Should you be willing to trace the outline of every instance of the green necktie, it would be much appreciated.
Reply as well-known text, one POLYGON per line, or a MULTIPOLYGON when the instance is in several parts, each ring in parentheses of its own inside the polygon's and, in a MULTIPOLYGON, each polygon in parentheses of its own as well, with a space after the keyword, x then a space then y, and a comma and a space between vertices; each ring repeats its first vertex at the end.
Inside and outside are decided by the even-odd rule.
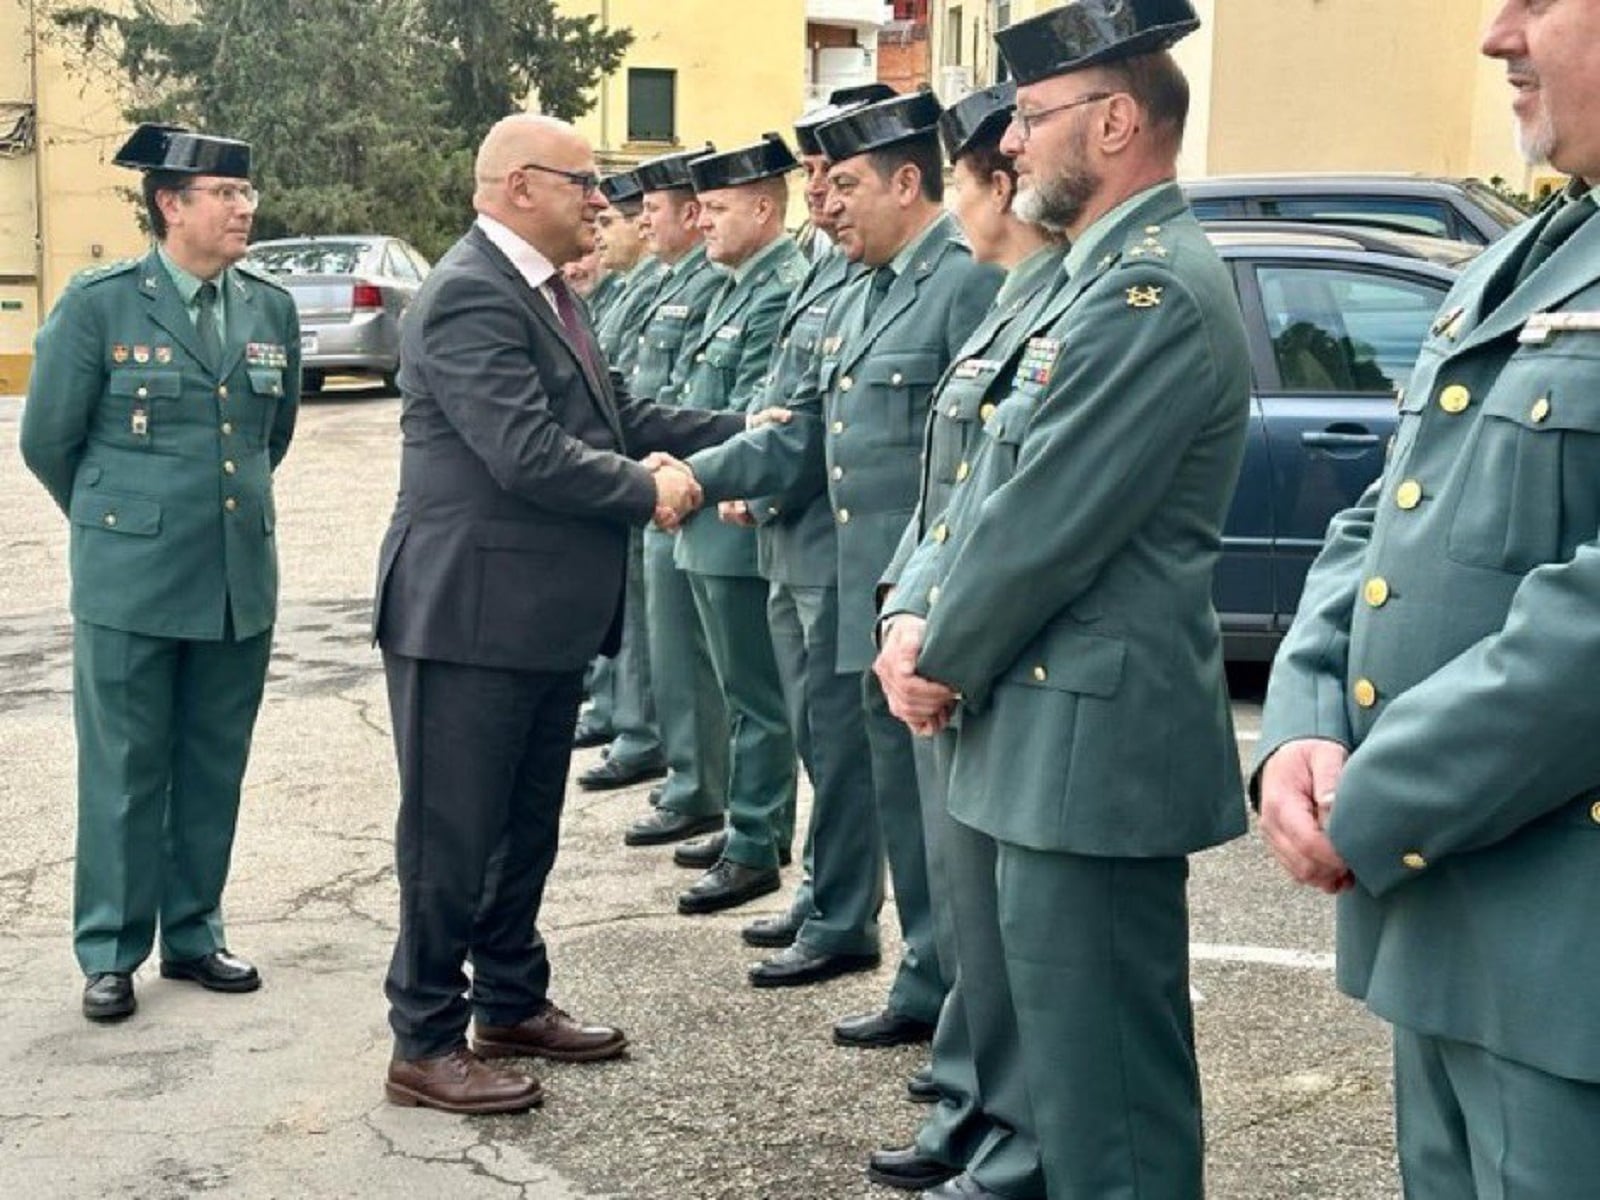
POLYGON ((214 371, 220 368, 222 348, 216 317, 216 306, 218 299, 217 285, 208 281, 202 283, 197 295, 198 311, 196 326, 199 341, 209 367, 214 371))
POLYGON ((876 270, 871 281, 865 307, 865 321, 870 322, 882 301, 894 284, 896 275, 892 267, 884 266, 876 270))
POLYGON ((1520 266, 1512 286, 1513 291, 1553 254, 1596 210, 1596 203, 1589 193, 1577 199, 1570 199, 1563 203, 1538 236, 1520 266))

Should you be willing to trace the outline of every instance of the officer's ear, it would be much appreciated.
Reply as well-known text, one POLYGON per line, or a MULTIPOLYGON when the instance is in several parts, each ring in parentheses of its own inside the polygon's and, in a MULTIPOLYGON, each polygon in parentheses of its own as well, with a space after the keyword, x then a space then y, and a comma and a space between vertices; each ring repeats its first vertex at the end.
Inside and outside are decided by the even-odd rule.
POLYGON ((891 189, 896 200, 903 205, 910 204, 922 196, 922 172, 916 164, 906 161, 896 167, 890 179, 891 189))
POLYGON ((702 211, 702 206, 698 199, 689 199, 684 202, 680 218, 683 222, 685 227, 691 229, 698 227, 702 211))

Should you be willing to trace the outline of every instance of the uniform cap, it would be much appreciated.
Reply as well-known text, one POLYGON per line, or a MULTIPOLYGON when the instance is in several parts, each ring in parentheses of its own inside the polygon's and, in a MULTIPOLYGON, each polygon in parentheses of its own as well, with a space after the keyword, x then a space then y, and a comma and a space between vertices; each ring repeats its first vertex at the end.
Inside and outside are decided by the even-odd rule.
POLYGON ((251 148, 248 142, 198 133, 179 126, 146 123, 139 126, 113 157, 113 164, 148 171, 166 171, 187 174, 250 178, 251 148))
POLYGON ((701 148, 658 156, 641 162, 634 170, 643 193, 677 190, 691 190, 694 185, 688 169, 689 163, 696 158, 715 153, 715 146, 709 140, 701 148))
POLYGON ((937 130, 943 109, 936 96, 930 91, 919 91, 858 107, 817 127, 816 134, 822 153, 835 163, 937 130))
POLYGON ((952 162, 962 154, 980 145, 997 145, 1011 121, 1016 106, 1016 85, 1010 82, 992 86, 970 94, 945 110, 940 119, 940 130, 948 156, 952 162))
POLYGON ((1199 18, 1189 0, 1077 0, 1012 25, 994 34, 999 51, 1017 84, 1024 85, 1098 64, 1165 50, 1199 27, 1199 18))
POLYGON ((837 89, 830 93, 825 104, 801 116, 794 124, 794 130, 801 153, 805 155, 818 155, 823 153, 814 133, 817 126, 863 105, 893 98, 897 95, 893 88, 883 83, 872 83, 837 89))
POLYGON ((695 190, 701 192, 741 186, 784 175, 798 168, 800 164, 779 134, 770 132, 762 135, 762 140, 750 145, 719 153, 708 154, 693 160, 688 166, 695 190))
POLYGON ((630 209, 637 211, 642 202, 643 191, 636 172, 629 171, 603 178, 599 184, 599 190, 611 206, 619 208, 625 212, 630 209))

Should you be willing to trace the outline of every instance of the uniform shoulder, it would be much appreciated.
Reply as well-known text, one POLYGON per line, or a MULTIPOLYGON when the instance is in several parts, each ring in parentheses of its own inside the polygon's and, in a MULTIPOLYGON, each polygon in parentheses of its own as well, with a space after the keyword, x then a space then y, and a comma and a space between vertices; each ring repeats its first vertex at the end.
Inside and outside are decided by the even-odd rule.
POLYGON ((137 270, 142 260, 136 257, 130 257, 84 269, 76 273, 69 281, 68 287, 76 289, 93 287, 106 281, 130 274, 137 270))
POLYGON ((241 275, 254 281, 265 284, 287 295, 290 294, 286 286, 272 274, 260 268, 245 262, 235 263, 233 269, 241 275))

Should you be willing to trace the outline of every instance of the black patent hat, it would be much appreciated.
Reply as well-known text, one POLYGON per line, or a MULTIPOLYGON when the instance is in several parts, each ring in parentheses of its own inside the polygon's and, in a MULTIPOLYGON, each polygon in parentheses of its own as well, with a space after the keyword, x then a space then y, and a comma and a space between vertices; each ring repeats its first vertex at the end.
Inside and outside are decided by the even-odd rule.
POLYGON ((719 153, 710 154, 694 159, 688 166, 695 190, 701 192, 741 186, 784 175, 798 168, 800 164, 779 133, 767 132, 758 143, 719 153))
POLYGON ((691 160, 716 152, 714 145, 708 141, 701 148, 658 156, 641 162, 634 170, 643 193, 678 190, 692 190, 694 185, 688 169, 691 160))
POLYGON ((1189 0, 1079 0, 1009 26, 995 34, 998 48, 1017 84, 1023 85, 1097 64, 1163 51, 1199 27, 1200 20, 1189 0))
POLYGON ((920 91, 856 108, 817 127, 816 132, 822 153, 835 163, 855 156, 936 131, 943 108, 931 91, 920 91))
POLYGON ((622 208, 637 207, 642 203, 643 190, 636 172, 629 171, 603 178, 599 184, 599 190, 611 206, 622 208))
POLYGON ((179 126, 146 123, 139 126, 113 157, 113 164, 146 171, 158 171, 239 178, 250 178, 251 148, 248 142, 198 133, 179 126))
POLYGON ((815 132, 818 126, 866 104, 894 98, 898 93, 886 83, 874 83, 837 89, 830 93, 825 104, 803 115, 794 122, 794 130, 801 155, 819 155, 823 153, 815 132))
POLYGON ((1016 105, 1016 85, 1009 82, 992 86, 973 93, 946 109, 940 119, 940 131, 949 160, 953 162, 962 154, 979 146, 997 146, 1010 122, 1016 105))

